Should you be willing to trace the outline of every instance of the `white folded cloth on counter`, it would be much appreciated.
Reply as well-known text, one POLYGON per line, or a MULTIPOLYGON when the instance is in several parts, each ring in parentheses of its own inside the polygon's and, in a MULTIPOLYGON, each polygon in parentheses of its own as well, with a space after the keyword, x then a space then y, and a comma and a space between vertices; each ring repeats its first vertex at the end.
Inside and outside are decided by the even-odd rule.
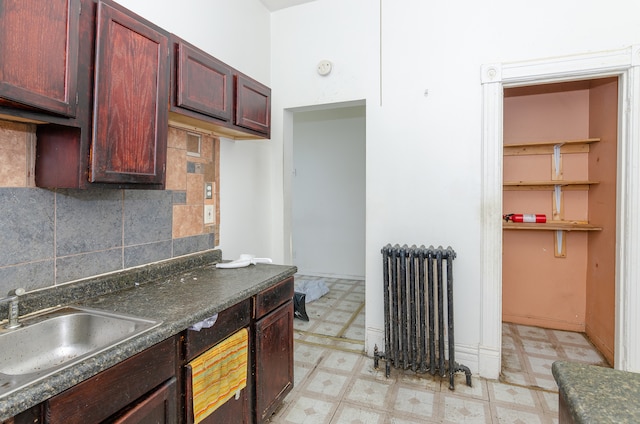
POLYGON ((216 268, 239 268, 257 264, 258 263, 272 263, 272 260, 269 258, 255 258, 255 256, 250 254, 241 254, 239 258, 233 261, 229 262, 222 262, 216 264, 216 268))

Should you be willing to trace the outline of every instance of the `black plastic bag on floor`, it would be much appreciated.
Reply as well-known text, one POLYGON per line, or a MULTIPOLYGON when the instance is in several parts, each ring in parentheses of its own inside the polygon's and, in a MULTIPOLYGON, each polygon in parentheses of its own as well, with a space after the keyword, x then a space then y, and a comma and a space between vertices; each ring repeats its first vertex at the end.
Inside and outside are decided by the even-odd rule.
POLYGON ((294 308, 294 317, 300 319, 304 321, 309 321, 309 318, 306 312, 306 294, 299 292, 294 292, 293 302, 294 308))

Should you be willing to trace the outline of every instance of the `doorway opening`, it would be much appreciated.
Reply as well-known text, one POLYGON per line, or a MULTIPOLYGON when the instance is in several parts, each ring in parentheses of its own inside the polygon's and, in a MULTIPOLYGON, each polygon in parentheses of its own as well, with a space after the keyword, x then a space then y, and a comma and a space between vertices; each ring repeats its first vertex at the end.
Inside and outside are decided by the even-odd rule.
POLYGON ((528 363, 570 360, 597 365, 612 365, 614 360, 615 318, 616 200, 618 105, 618 77, 603 78, 504 88, 503 107, 503 218, 502 299, 503 336, 502 375, 508 381, 539 385, 544 381, 554 388, 550 370, 545 367, 526 373, 528 363), (525 220, 539 222, 518 222, 523 211, 525 220))
MULTIPOLYGON (((614 309, 613 362, 616 369, 631 370, 640 368, 640 345, 637 335, 631 330, 639 315, 640 297, 634 283, 640 275, 640 270, 633 255, 640 249, 640 226, 633 217, 640 200, 640 175, 635 169, 640 157, 640 152, 634 148, 640 135, 640 116, 640 87, 639 68, 636 57, 640 51, 638 45, 624 49, 549 59, 503 64, 491 64, 482 66, 483 113, 482 163, 481 262, 481 284, 482 288, 479 354, 479 370, 481 375, 490 378, 498 378, 501 368, 502 346, 503 288, 503 196, 504 181, 503 174, 505 136, 504 109, 509 89, 521 87, 589 80, 615 81, 617 85, 617 147, 616 158, 615 203, 608 202, 614 213, 614 246, 609 246, 609 252, 614 251, 614 309)), ((556 237, 551 244, 555 253, 570 255, 569 236, 559 243, 556 237)), ((592 235, 582 235, 577 238, 596 237, 592 235)), ((585 308, 585 327, 587 322, 585 308)), ((549 213, 553 217, 553 209, 549 213)))
POLYGON ((292 177, 285 184, 285 198, 290 200, 290 221, 284 226, 290 228, 289 246, 292 263, 297 266, 296 285, 298 292, 303 287, 312 291, 314 299, 319 292, 329 291, 306 306, 309 322, 296 321, 295 328, 300 342, 318 343, 361 351, 364 349, 365 233, 365 133, 366 111, 364 102, 344 103, 292 109, 287 111, 285 126, 290 129, 285 132, 285 173, 292 177))

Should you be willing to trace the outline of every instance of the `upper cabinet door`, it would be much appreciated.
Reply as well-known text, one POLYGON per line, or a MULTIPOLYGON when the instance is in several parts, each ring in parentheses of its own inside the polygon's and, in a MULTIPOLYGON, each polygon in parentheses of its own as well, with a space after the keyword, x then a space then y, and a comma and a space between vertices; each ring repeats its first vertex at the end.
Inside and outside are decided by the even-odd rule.
POLYGON ((271 104, 271 89, 242 75, 236 75, 236 89, 235 124, 239 126, 259 132, 270 138, 270 124, 271 114, 270 110, 271 104))
POLYGON ((232 97, 233 81, 231 68, 222 62, 207 54, 180 41, 177 45, 177 86, 176 105, 184 108, 226 121, 231 121, 232 113, 232 97))
POLYGON ((0 104, 22 106, 74 118, 76 114, 76 97, 78 58, 80 0, 0 0, 0 104))
POLYGON ((121 183, 164 184, 168 119, 168 35, 156 26, 111 2, 101 1, 98 6, 97 19, 94 97, 93 136, 91 147, 91 160, 90 181, 102 183, 121 183))

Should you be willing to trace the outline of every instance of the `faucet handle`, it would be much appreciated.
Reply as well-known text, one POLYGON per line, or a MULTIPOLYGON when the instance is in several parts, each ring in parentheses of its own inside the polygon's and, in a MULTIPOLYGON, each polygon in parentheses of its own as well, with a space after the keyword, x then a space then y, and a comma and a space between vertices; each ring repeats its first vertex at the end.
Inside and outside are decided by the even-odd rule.
POLYGON ((23 288, 17 288, 10 291, 9 291, 8 295, 11 296, 21 296, 25 294, 25 289, 23 288))

